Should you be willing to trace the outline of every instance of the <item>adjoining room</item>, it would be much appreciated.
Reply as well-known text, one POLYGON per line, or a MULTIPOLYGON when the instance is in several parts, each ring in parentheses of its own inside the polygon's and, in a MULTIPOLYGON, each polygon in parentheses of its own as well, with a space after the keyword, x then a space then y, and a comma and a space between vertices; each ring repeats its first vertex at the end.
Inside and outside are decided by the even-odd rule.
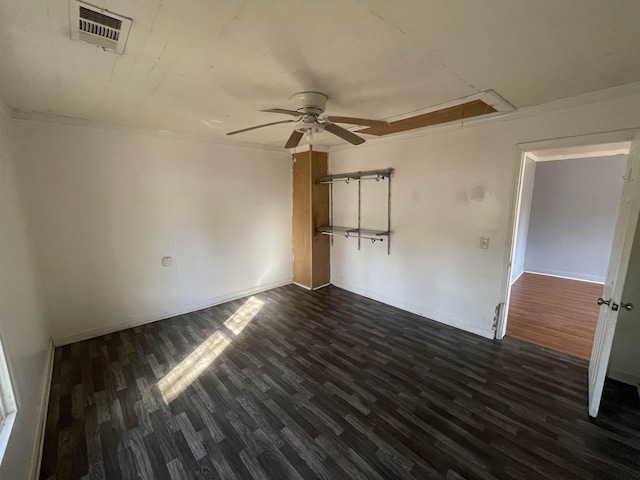
POLYGON ((163 1, 21 0, 0 5, 0 480, 235 479, 640 479, 640 68, 638 59, 640 4, 632 1, 539 2, 279 0, 163 1))
POLYGON ((512 287, 507 320, 507 335, 531 342, 587 360, 590 358, 600 308, 597 302, 603 293, 628 156, 628 149, 623 145, 602 145, 574 150, 529 153, 525 156, 520 183, 521 187, 513 264, 511 277, 512 287))

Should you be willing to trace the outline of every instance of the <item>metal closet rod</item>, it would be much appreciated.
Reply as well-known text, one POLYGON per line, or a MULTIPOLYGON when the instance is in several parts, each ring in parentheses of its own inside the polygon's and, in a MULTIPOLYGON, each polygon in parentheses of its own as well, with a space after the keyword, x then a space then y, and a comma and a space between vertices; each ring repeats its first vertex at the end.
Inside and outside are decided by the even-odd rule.
POLYGON ((352 238, 354 237, 372 241, 372 243, 376 242, 377 241, 384 241, 384 238, 376 237, 372 237, 363 235, 359 235, 356 233, 352 235, 348 233, 329 232, 325 232, 321 231, 320 233, 330 236, 342 236, 346 238, 352 238))
POLYGON ((359 238, 374 241, 384 241, 384 236, 388 236, 390 232, 372 230, 368 229, 363 229, 343 227, 327 226, 329 227, 321 227, 317 229, 318 232, 330 236, 343 236, 346 238, 359 238))
POLYGON ((318 184, 328 184, 340 181, 343 181, 347 183, 351 180, 361 181, 362 180, 380 180, 391 176, 394 171, 393 167, 388 169, 352 172, 333 175, 322 177, 318 180, 318 184))

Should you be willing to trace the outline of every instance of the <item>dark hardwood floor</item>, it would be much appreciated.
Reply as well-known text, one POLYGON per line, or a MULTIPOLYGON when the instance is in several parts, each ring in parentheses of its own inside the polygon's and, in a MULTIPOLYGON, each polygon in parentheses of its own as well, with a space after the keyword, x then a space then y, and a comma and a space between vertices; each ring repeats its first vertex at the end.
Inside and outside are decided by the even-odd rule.
POLYGON ((313 292, 291 285, 226 304, 56 349, 54 370, 41 471, 41 479, 149 479, 223 478, 228 479, 380 479, 403 478, 438 479, 572 478, 581 479, 640 479, 640 411, 636 392, 608 382, 600 418, 591 421, 587 414, 587 362, 514 339, 493 342, 333 287, 313 292))
POLYGON ((507 324, 507 335, 543 346, 587 360, 590 358, 600 308, 597 304, 597 299, 602 295, 603 285, 599 284, 538 274, 525 273, 512 285, 510 307, 507 324))

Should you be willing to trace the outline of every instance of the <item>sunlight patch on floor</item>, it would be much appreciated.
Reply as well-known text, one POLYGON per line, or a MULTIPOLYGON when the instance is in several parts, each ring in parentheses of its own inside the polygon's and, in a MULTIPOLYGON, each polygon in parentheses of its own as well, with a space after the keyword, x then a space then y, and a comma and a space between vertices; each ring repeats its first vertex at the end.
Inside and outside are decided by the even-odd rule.
MULTIPOLYGON (((164 377, 157 383, 164 401, 168 404, 184 391, 189 385, 199 377, 226 348, 232 341, 231 337, 222 330, 218 330, 193 351, 164 377)), ((252 297, 223 323, 235 336, 239 335, 242 331, 258 313, 264 304, 262 300, 252 297)))
POLYGON ((243 306, 239 309, 228 319, 224 323, 225 326, 232 331, 235 335, 239 335, 242 331, 261 309, 264 304, 264 302, 254 297, 250 297, 243 306))

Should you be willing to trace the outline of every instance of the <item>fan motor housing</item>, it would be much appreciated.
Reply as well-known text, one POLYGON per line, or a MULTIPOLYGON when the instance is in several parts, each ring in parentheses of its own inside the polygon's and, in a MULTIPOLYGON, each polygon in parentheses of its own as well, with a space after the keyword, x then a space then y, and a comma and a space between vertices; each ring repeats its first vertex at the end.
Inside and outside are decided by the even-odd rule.
POLYGON ((319 92, 300 92, 293 95, 291 99, 298 103, 297 111, 316 115, 320 115, 325 111, 326 103, 328 99, 326 95, 319 92))

